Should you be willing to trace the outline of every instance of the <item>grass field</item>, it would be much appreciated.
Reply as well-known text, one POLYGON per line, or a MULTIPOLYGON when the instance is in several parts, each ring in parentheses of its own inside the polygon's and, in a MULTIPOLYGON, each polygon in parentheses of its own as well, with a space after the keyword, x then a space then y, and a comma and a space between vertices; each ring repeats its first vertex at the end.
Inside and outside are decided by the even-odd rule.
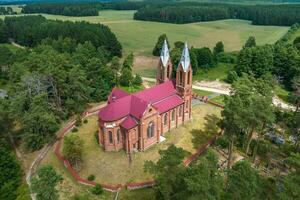
MULTIPOLYGON (((275 42, 286 33, 289 27, 269 26, 252 26, 250 21, 240 20, 224 20, 209 22, 203 22, 177 25, 179 24, 173 24, 156 22, 140 21, 133 20, 133 15, 135 11, 120 11, 106 10, 104 11, 100 11, 100 16, 82 17, 72 17, 55 15, 43 14, 46 18, 55 20, 86 21, 93 23, 102 23, 108 25, 117 36, 123 47, 124 53, 125 55, 132 52, 136 55, 135 60, 134 71, 143 76, 154 77, 158 59, 150 55, 160 33, 161 34, 166 33, 172 48, 174 41, 188 41, 190 46, 198 47, 202 47, 206 46, 212 48, 219 41, 223 41, 225 47, 225 51, 239 51, 249 36, 255 36, 258 45, 275 42)), ((224 70, 219 68, 209 75, 204 75, 203 73, 195 77, 195 79, 207 76, 208 79, 220 79, 224 78, 224 70), (218 73, 219 71, 223 73, 218 73), (215 78, 210 78, 214 76, 215 78)))
MULTIPOLYGON (((220 109, 204 103, 204 105, 198 105, 193 107, 193 121, 170 131, 164 135, 167 140, 153 146, 144 152, 139 152, 132 154, 132 162, 128 163, 128 157, 124 151, 116 152, 104 152, 102 148, 97 143, 94 135, 97 130, 97 116, 88 117, 88 123, 81 126, 78 132, 70 134, 77 134, 84 140, 83 161, 83 168, 80 172, 80 176, 87 178, 89 175, 94 174, 97 182, 115 184, 119 183, 136 182, 148 180, 152 178, 151 174, 145 173, 143 168, 145 160, 150 160, 157 161, 159 158, 158 150, 162 149, 166 149, 169 145, 174 144, 184 149, 187 153, 187 155, 195 152, 197 148, 204 144, 214 134, 218 132, 218 128, 216 127, 216 123, 220 115, 220 109)), ((53 160, 53 155, 52 151, 46 160, 53 160)), ((57 167, 57 162, 53 164, 57 167)), ((55 157, 54 160, 58 160, 55 157)))
POLYGON ((223 41, 226 51, 236 51, 240 49, 249 36, 255 36, 258 44, 273 43, 286 33, 289 27, 267 26, 252 26, 250 21, 240 20, 224 20, 209 22, 204 22, 185 24, 182 25, 156 22, 138 21, 133 20, 133 15, 135 11, 117 11, 107 10, 105 11, 101 11, 99 16, 85 17, 72 17, 55 15, 43 14, 47 19, 54 19, 76 21, 87 21, 93 23, 102 23, 108 25, 117 36, 124 48, 125 54, 132 52, 139 55, 150 55, 153 47, 157 39, 160 34, 166 33, 171 44, 179 40, 189 42, 190 46, 199 47, 207 46, 212 48, 217 41, 223 41))

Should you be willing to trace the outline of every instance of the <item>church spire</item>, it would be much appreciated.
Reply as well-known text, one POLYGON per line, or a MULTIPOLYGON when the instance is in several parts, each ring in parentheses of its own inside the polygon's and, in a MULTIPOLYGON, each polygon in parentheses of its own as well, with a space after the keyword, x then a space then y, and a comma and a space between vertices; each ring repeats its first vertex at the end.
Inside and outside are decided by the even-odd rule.
POLYGON ((170 58, 168 46, 166 39, 165 39, 163 44, 160 56, 161 62, 162 60, 163 67, 166 67, 168 63, 169 58, 170 58))
POLYGON ((187 72, 189 68, 190 64, 190 58, 188 46, 186 41, 184 47, 184 48, 182 52, 182 54, 179 65, 181 64, 182 67, 184 72, 187 72))

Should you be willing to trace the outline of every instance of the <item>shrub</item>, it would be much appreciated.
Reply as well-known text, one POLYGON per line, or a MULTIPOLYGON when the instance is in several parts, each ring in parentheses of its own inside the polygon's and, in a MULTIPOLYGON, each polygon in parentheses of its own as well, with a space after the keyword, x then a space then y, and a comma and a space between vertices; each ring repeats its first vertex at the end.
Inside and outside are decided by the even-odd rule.
POLYGON ((228 148, 229 144, 229 142, 227 136, 223 135, 221 135, 216 141, 216 145, 221 146, 223 149, 228 148))
POLYGON ((96 184, 92 190, 92 193, 96 195, 99 195, 103 193, 103 189, 101 185, 100 184, 96 184))
POLYGON ((76 118, 75 126, 78 127, 80 127, 82 124, 82 120, 80 115, 77 115, 76 118))
POLYGON ((87 179, 90 181, 94 181, 95 179, 95 175, 89 175, 87 179))
POLYGON ((75 126, 72 130, 72 132, 78 132, 78 128, 76 127, 75 126))
POLYGON ((89 120, 85 119, 83 121, 84 124, 88 123, 88 121, 89 120))
POLYGON ((229 71, 227 76, 226 81, 227 82, 231 84, 237 80, 238 78, 238 76, 236 72, 234 71, 229 71))
POLYGON ((136 74, 134 79, 133 80, 133 84, 137 86, 143 85, 142 84, 143 82, 141 76, 138 74, 136 74))

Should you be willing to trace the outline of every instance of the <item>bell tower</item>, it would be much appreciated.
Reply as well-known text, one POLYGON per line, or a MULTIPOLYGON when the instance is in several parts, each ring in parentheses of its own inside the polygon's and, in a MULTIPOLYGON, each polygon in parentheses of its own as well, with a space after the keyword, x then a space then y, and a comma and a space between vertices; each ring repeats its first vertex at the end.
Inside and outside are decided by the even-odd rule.
POLYGON ((192 90, 192 70, 190 58, 189 51, 187 43, 186 42, 183 50, 179 64, 177 68, 176 77, 176 88, 177 92, 182 98, 184 102, 184 110, 183 108, 184 113, 183 118, 184 116, 184 121, 190 119, 191 117, 191 110, 192 90))
POLYGON ((156 83, 159 84, 160 84, 169 80, 171 80, 172 70, 172 63, 170 57, 168 46, 166 39, 165 39, 161 50, 159 62, 157 69, 157 74, 156 83))

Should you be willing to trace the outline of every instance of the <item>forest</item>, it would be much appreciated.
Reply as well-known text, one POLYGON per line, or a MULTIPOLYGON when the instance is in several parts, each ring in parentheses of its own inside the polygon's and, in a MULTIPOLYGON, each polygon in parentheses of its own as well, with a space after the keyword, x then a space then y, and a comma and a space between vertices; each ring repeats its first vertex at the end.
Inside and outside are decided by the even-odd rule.
POLYGON ((251 20, 253 25, 269 25, 290 26, 295 23, 300 21, 300 5, 242 5, 220 4, 206 4, 184 3, 180 3, 176 4, 172 4, 164 6, 153 5, 141 8, 134 15, 134 19, 138 20, 155 21, 173 23, 179 23, 177 24, 196 22, 205 21, 209 21, 225 19, 236 19, 251 20))
POLYGON ((98 11, 93 5, 87 4, 29 4, 25 6, 24 6, 22 10, 22 13, 26 14, 31 13, 44 13, 57 15, 74 16, 98 16, 98 11))
POLYGON ((121 45, 114 34, 107 26, 99 24, 92 24, 85 22, 68 22, 49 20, 41 16, 22 16, 20 17, 6 17, 3 24, 0 20, 0 31, 3 29, 4 33, 1 40, 5 40, 5 36, 14 39, 18 44, 26 46, 31 47, 35 46, 43 40, 49 37, 53 39, 57 39, 60 37, 68 37, 75 40, 77 44, 78 43, 83 43, 87 41, 91 42, 95 48, 101 49, 111 57, 116 56, 122 56, 122 49, 121 45))
POLYGON ((116 10, 136 10, 141 8, 145 6, 147 4, 143 2, 135 2, 121 1, 119 2, 96 3, 38 3, 28 4, 23 7, 22 12, 23 13, 27 14, 32 13, 44 13, 57 15, 74 16, 98 16, 99 14, 99 10, 105 10, 109 9, 116 10))

